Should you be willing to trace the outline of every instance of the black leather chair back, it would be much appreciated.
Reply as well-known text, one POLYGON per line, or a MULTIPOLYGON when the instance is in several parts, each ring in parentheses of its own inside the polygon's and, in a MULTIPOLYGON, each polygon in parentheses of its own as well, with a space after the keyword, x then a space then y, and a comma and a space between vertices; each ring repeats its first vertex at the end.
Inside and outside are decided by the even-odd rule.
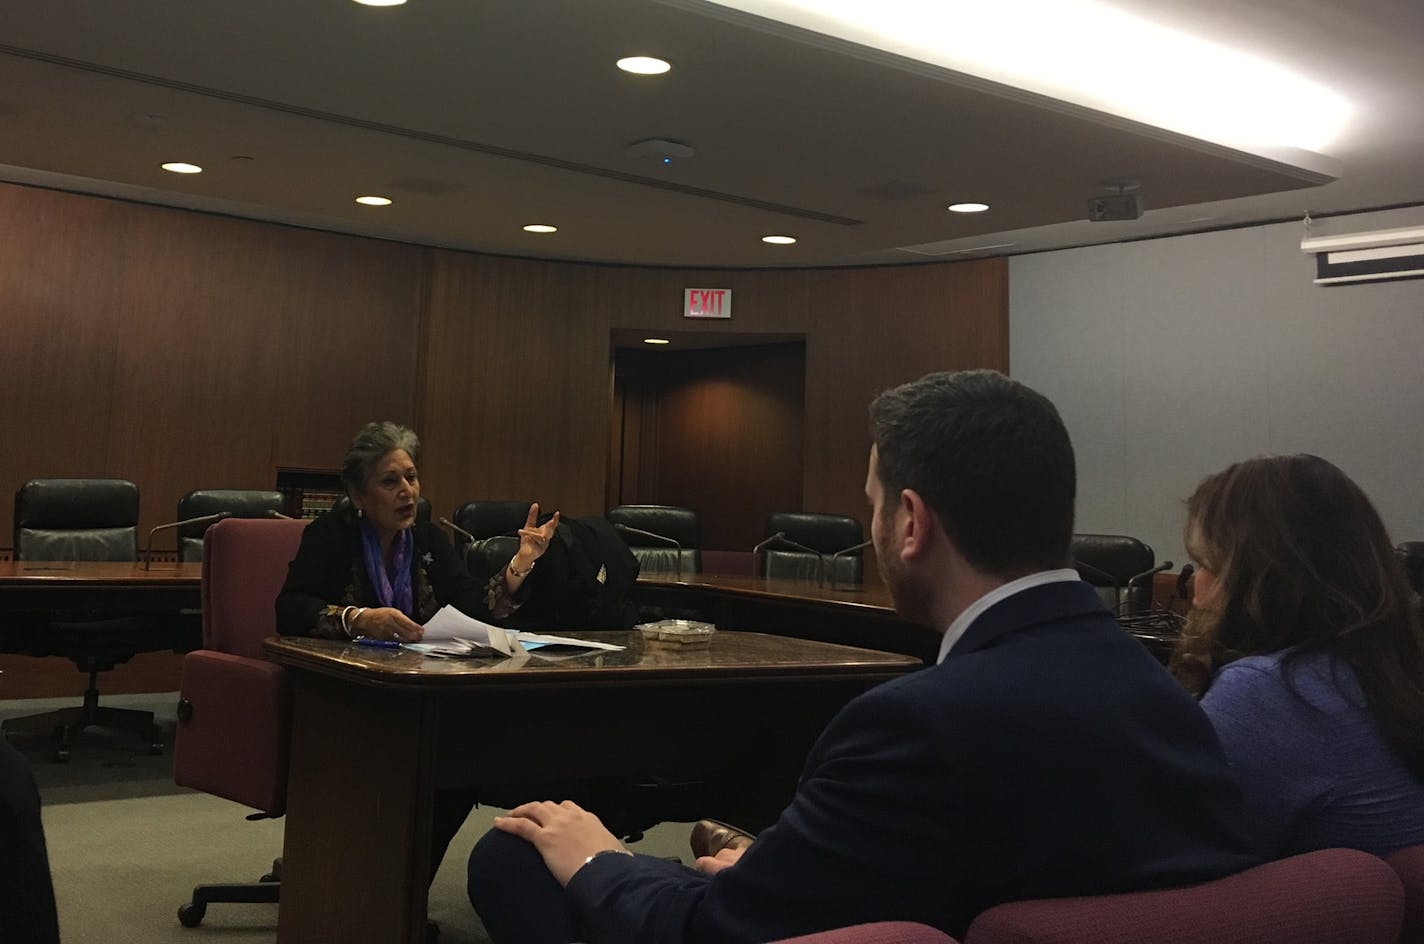
POLYGON ((519 548, 519 537, 511 535, 495 535, 490 537, 480 538, 466 544, 465 551, 465 559, 467 570, 478 580, 482 582, 486 581, 509 563, 519 548))
POLYGON ((1073 534, 1071 549, 1074 565, 1084 580, 1098 589, 1105 602, 1117 612, 1143 612, 1150 608, 1152 589, 1151 580, 1129 588, 1131 578, 1152 569, 1155 564, 1155 555, 1151 547, 1133 537, 1122 535, 1088 534, 1073 534))
POLYGON ((701 572, 700 530, 696 513, 688 508, 668 505, 630 504, 611 508, 604 517, 616 527, 620 525, 676 541, 682 549, 664 541, 625 531, 618 532, 640 563, 640 574, 670 573, 695 574, 701 572))
POLYGON ((470 501, 456 509, 452 519, 457 526, 473 535, 475 539, 514 534, 525 525, 531 502, 509 501, 470 501))
MULTIPOLYGON (((281 492, 244 489, 201 489, 188 492, 177 503, 176 520, 181 521, 226 512, 233 517, 248 518, 266 518, 270 512, 284 513, 287 499, 281 492)), ((178 552, 180 561, 197 562, 202 560, 203 535, 213 522, 206 522, 201 524, 183 525, 178 528, 178 552)))
POLYGON ((763 550, 758 573, 769 578, 788 578, 813 581, 821 577, 827 582, 846 583, 861 583, 863 579, 863 555, 860 549, 833 557, 836 553, 853 547, 864 540, 863 527, 857 519, 842 515, 801 512, 779 512, 768 516, 765 533, 767 537, 783 531, 788 541, 810 548, 812 552, 803 551, 788 543, 772 543, 763 550))
POLYGON ((137 524, 139 512, 139 489, 133 482, 116 479, 75 479, 51 478, 30 480, 20 487, 15 496, 14 523, 14 555, 17 560, 105 561, 135 561, 137 554, 137 524))
POLYGON ((1396 553, 1403 565, 1410 585, 1416 593, 1424 595, 1424 541, 1401 542, 1396 548, 1396 553))

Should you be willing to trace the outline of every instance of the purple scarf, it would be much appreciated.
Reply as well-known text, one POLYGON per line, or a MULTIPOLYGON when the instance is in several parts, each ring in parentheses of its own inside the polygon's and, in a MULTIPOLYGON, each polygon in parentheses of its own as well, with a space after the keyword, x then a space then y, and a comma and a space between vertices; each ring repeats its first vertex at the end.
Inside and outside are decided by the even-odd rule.
POLYGON ((413 616, 413 599, 411 575, 411 562, 413 554, 413 539, 412 528, 403 528, 394 539, 394 551, 390 571, 384 567, 379 537, 375 528, 369 521, 363 519, 360 523, 363 557, 368 577, 377 597, 379 606, 395 607, 408 616, 413 616))

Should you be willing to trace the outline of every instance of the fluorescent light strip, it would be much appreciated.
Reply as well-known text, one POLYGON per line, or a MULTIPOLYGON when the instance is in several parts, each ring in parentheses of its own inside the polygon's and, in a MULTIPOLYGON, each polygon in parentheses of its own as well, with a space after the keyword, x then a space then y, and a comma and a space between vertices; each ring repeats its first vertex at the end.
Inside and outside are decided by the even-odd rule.
POLYGON ((879 50, 1236 148, 1290 147, 1319 152, 1338 140, 1351 118, 1352 106, 1342 95, 1269 60, 1174 29, 1093 0, 876 0, 705 0, 715 4, 879 50))

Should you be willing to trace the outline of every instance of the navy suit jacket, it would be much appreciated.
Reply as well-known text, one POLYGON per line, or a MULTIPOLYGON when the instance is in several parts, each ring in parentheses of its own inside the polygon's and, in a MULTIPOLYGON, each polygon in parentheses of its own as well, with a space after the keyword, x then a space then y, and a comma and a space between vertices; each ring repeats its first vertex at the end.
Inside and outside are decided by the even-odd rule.
POLYGON ((1125 891, 1205 881, 1258 864, 1246 841, 1239 790, 1209 722, 1196 703, 1137 641, 1121 630, 1091 587, 1075 580, 1032 587, 996 604, 974 622, 943 663, 878 686, 852 701, 832 720, 810 753, 793 802, 735 865, 710 878, 640 857, 601 856, 577 872, 566 889, 581 929, 593 942, 761 942, 873 920, 915 920, 961 937, 975 914, 1009 900, 1125 891))

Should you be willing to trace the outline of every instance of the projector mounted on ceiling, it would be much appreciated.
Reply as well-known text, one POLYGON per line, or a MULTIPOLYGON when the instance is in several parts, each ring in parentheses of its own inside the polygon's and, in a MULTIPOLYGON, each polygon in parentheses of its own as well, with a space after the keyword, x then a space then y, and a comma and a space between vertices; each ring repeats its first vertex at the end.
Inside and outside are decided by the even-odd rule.
POLYGON ((1313 282, 1318 285, 1333 285, 1424 278, 1424 225, 1330 236, 1302 238, 1301 248, 1304 253, 1316 255, 1317 276, 1313 282))

